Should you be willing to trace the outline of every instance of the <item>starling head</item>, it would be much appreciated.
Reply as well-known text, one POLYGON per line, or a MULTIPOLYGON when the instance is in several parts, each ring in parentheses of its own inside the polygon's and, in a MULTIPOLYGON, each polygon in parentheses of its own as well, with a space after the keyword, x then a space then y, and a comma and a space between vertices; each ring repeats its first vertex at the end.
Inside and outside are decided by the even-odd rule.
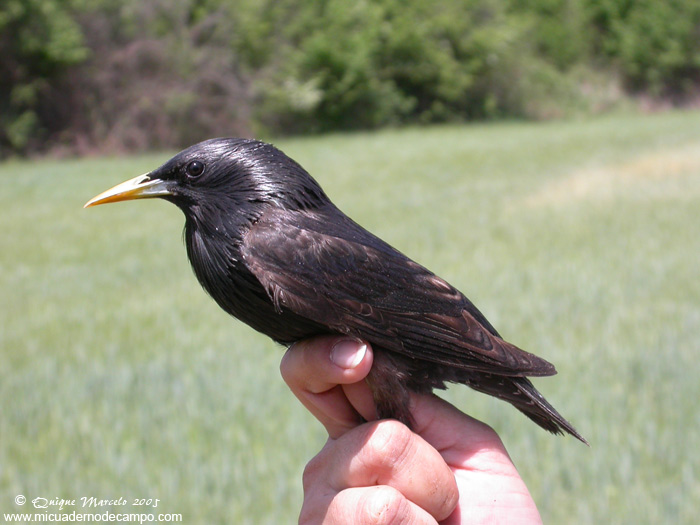
POLYGON ((126 200, 160 197, 172 202, 182 209, 188 218, 200 215, 205 208, 212 213, 240 209, 248 213, 266 204, 281 206, 287 209, 306 209, 327 203, 328 199, 319 185, 301 166, 272 145, 254 140, 231 138, 216 138, 199 143, 182 151, 157 169, 124 182, 100 194, 86 203, 85 207, 126 200))

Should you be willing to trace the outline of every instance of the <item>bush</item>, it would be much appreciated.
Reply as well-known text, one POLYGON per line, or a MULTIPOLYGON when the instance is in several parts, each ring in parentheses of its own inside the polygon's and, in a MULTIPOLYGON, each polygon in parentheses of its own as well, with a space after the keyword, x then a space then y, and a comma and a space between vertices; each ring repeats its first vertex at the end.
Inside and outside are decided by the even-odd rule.
POLYGON ((354 4, 350 9, 343 0, 330 0, 299 16, 309 22, 297 26, 298 34, 288 35, 290 45, 280 66, 258 83, 258 118, 271 131, 301 132, 375 127, 404 122, 434 122, 505 116, 544 116, 539 110, 530 113, 531 107, 540 105, 526 100, 536 91, 533 87, 545 72, 551 80, 543 96, 552 101, 551 96, 558 92, 547 89, 557 83, 560 71, 545 64, 530 41, 532 24, 508 12, 506 3, 495 0, 466 3, 447 0, 403 2, 388 0, 354 4))
POLYGON ((598 2, 588 0, 588 8, 592 22, 600 37, 599 51, 612 62, 617 64, 627 87, 635 93, 646 92, 655 97, 663 96, 681 100, 687 97, 697 96, 700 77, 700 3, 695 0, 667 0, 663 2, 652 0, 638 0, 634 2, 598 2))
POLYGON ((94 117, 87 120, 72 123, 72 133, 86 137, 85 144, 100 144, 110 150, 135 151, 159 148, 182 147, 214 135, 249 134, 249 116, 246 81, 239 71, 238 57, 228 47, 234 23, 223 5, 213 4, 204 9, 204 2, 133 1, 115 2, 83 13, 82 24, 94 54, 93 60, 83 65, 78 74, 83 80, 79 88, 83 94, 83 111, 94 117))

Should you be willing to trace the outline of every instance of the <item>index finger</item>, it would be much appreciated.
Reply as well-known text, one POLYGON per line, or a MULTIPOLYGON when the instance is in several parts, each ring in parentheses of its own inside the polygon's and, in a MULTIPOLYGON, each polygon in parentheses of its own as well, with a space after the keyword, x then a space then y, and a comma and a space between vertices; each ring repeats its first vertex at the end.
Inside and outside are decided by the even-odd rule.
POLYGON ((302 403, 325 427, 331 438, 335 439, 363 421, 361 413, 367 413, 370 406, 374 412, 372 398, 368 386, 363 381, 372 366, 373 356, 371 348, 367 343, 347 336, 321 336, 294 343, 284 355, 280 367, 283 378, 295 395, 302 403))

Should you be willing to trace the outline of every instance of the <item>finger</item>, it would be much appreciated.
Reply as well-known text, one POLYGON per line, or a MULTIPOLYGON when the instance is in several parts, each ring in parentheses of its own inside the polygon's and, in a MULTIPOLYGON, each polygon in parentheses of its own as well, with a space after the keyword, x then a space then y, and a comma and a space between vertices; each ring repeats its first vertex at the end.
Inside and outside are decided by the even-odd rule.
POLYGON ((372 366, 372 351, 368 344, 358 340, 344 336, 321 336, 296 343, 289 348, 282 360, 280 368, 283 378, 295 395, 302 403, 324 426, 331 437, 336 438, 359 424, 362 419, 345 394, 342 386, 363 381, 372 366))
MULTIPOLYGON (((322 520, 311 520, 306 523, 340 524, 392 524, 396 523, 418 525, 437 525, 437 521, 426 511, 408 499, 397 490, 388 486, 373 486, 371 487, 359 487, 345 489, 333 497, 322 520)), ((302 517, 304 517, 304 511, 302 507, 302 517)))
MULTIPOLYGON (((393 420, 385 420, 365 424, 345 434, 335 441, 330 440, 322 452, 313 461, 332 463, 325 472, 328 485, 338 492, 350 487, 386 485, 396 489, 409 500, 425 510, 438 520, 448 517, 455 507, 459 496, 453 473, 438 452, 422 438, 397 421, 393 420)), ((306 474, 313 478, 313 464, 310 472, 306 474)))
POLYGON ((377 419, 377 410, 371 390, 366 380, 341 386, 343 391, 348 400, 356 411, 362 416, 363 422, 368 421, 373 421, 377 419))
MULTIPOLYGON (((474 522, 493 521, 494 509, 499 507, 505 512, 518 515, 521 523, 542 523, 539 514, 530 494, 499 437, 491 427, 463 413, 449 403, 434 395, 412 395, 411 406, 417 431, 438 451, 455 474, 458 486, 471 488, 467 491, 461 490, 459 509, 470 509, 470 517, 474 522)), ((453 525, 461 523, 460 511, 456 511, 442 523, 453 525)))
POLYGON ((513 474, 516 470, 499 436, 490 426, 463 413, 446 401, 432 394, 426 395, 412 394, 411 407, 415 423, 415 431, 419 434, 434 448, 439 452, 450 466, 468 469, 478 470, 487 463, 492 471, 496 469, 501 474, 513 474))
MULTIPOLYGON (((493 517, 500 512, 510 516, 518 515, 518 523, 542 523, 537 507, 497 433, 489 426, 461 412, 452 405, 434 395, 417 395, 412 398, 412 407, 417 429, 440 454, 455 473, 455 478, 461 488, 459 509, 470 509, 469 518, 476 523, 499 521, 493 517)), ((457 525, 463 517, 458 510, 442 523, 457 525)), ((507 523, 513 520, 501 519, 507 523)))

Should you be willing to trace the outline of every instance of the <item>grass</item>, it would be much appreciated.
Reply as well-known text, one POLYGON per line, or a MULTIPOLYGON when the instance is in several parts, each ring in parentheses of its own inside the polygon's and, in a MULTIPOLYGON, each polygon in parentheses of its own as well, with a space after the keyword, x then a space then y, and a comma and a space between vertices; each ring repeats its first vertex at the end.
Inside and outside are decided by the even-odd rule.
MULTIPOLYGON (((279 141, 280 146, 314 174, 338 205, 364 225, 463 290, 509 340, 556 363, 560 375, 535 381, 543 393, 591 441, 591 448, 542 432, 509 406, 458 386, 444 394, 456 405, 497 428, 548 523, 694 523, 700 494, 699 334, 700 330, 700 114, 692 112, 538 124, 512 123, 463 127, 422 128, 279 141)), ((111 185, 155 167, 170 154, 122 158, 0 163, 0 512, 22 512, 14 496, 57 498, 160 498, 157 512, 181 513, 185 523, 294 523, 301 503, 301 469, 325 442, 323 431, 288 392, 277 372, 282 350, 222 313, 198 286, 188 266, 181 240, 182 217, 176 208, 164 202, 136 202, 82 211, 84 201, 111 185)))

